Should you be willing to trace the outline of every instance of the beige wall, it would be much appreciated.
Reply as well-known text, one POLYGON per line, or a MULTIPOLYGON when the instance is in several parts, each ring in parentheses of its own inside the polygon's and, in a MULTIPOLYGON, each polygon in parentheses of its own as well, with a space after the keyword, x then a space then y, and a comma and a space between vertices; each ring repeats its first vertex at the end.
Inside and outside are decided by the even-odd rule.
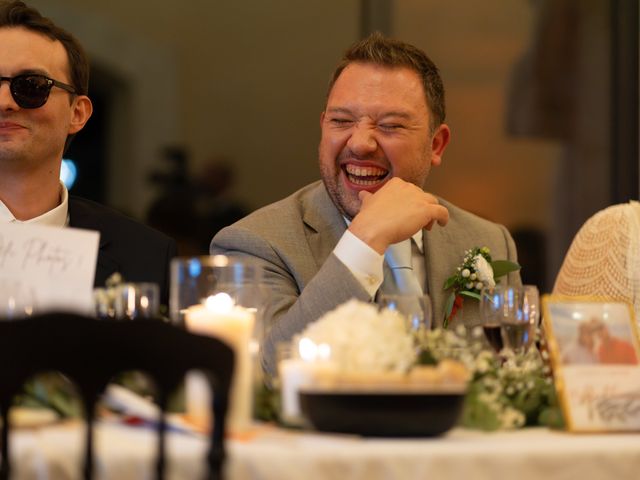
POLYGON ((480 2, 441 2, 418 0, 396 1, 394 28, 405 39, 423 48, 441 69, 447 93, 448 123, 452 129, 452 140, 440 169, 434 170, 428 184, 429 189, 480 215, 507 225, 511 228, 526 226, 547 230, 550 222, 551 179, 560 154, 560 146, 552 143, 513 137, 508 134, 506 124, 507 97, 514 65, 529 44, 534 14, 527 1, 484 0, 480 2))
POLYGON ((126 186, 112 190, 113 203, 141 216, 153 193, 141 176, 158 161, 161 143, 183 142, 192 154, 195 172, 199 165, 213 156, 227 157, 237 166, 237 195, 254 208, 278 199, 317 177, 317 144, 319 137, 319 117, 330 72, 343 50, 358 37, 359 0, 334 0, 306 3, 302 9, 297 0, 236 0, 229 2, 215 2, 208 0, 171 1, 111 0, 33 0, 33 4, 75 33, 86 46, 92 56, 107 64, 118 64, 121 57, 131 58, 124 75, 137 81, 130 95, 144 94, 149 99, 134 113, 133 126, 123 140, 134 145, 118 149, 125 153, 111 159, 121 183, 125 169, 138 164, 134 179, 126 186), (147 72, 156 77, 162 74, 162 65, 169 67, 176 68, 164 74, 175 78, 175 89, 161 81, 163 90, 154 85, 154 78, 140 79, 147 72), (137 68, 136 59, 146 63, 155 58, 154 66, 132 75, 137 68), (148 139, 144 146, 136 146, 140 135, 148 139), (160 135, 148 132, 158 128, 166 132, 160 135), (159 98, 159 105, 153 105, 152 98, 159 98))
MULTIPOLYGON (((114 133, 121 143, 112 159, 112 202, 141 216, 154 193, 142 178, 159 160, 159 149, 164 143, 183 142, 192 154, 193 169, 215 155, 231 159, 237 167, 236 195, 252 207, 262 206, 317 178, 316 151, 319 136, 318 119, 329 74, 343 50, 359 36, 359 0, 306 1, 303 9, 296 0, 212 2, 207 0, 180 2, 153 2, 122 0, 37 0, 32 2, 78 35, 95 59, 112 66, 129 57, 129 63, 119 70, 137 82, 127 99, 143 91, 147 96, 132 112, 122 107, 122 126, 132 122, 126 132, 114 133), (132 76, 141 62, 154 64, 132 76), (171 78, 159 83, 158 76, 171 78)), ((405 0, 394 2, 393 23, 394 34, 424 48, 441 68, 447 90, 448 118, 454 136, 442 167, 433 171, 428 188, 479 214, 511 226, 527 225, 546 228, 548 220, 550 177, 557 153, 553 145, 530 141, 509 139, 504 132, 505 97, 513 63, 522 53, 529 39, 532 17, 528 2, 495 0, 456 2, 405 0)))
MULTIPOLYGON (((253 209, 280 198, 318 177, 317 163, 318 122, 329 74, 345 48, 359 37, 360 0, 307 1, 302 5, 296 0, 235 0, 231 2, 191 0, 187 2, 112 0, 32 0, 36 6, 78 35, 96 62, 113 70, 128 87, 115 100, 111 137, 109 196, 111 203, 142 218, 156 193, 146 180, 147 172, 161 164, 160 150, 165 144, 183 143, 192 155, 192 172, 213 157, 228 158, 236 166, 235 196, 253 209)), ((433 170, 426 188, 463 207, 512 228, 531 227, 553 234, 554 181, 562 155, 560 145, 525 137, 515 138, 506 133, 507 95, 514 65, 529 46, 535 17, 530 2, 497 0, 442 2, 431 0, 398 0, 392 3, 393 34, 425 49, 441 69, 447 92, 448 120, 454 135, 441 167, 433 170)))

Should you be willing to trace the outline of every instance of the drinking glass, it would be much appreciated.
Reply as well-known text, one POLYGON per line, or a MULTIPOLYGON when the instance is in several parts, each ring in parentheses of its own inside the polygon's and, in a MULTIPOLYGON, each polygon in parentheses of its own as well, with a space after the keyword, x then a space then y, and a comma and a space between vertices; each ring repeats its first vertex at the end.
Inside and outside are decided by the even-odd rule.
POLYGON ((539 294, 537 288, 532 285, 517 286, 497 285, 482 289, 480 305, 482 324, 486 338, 493 348, 499 353, 504 347, 516 353, 525 353, 533 341, 539 315, 539 294))
POLYGON ((397 311, 404 316, 407 322, 407 330, 419 341, 423 340, 426 333, 432 326, 432 305, 429 295, 381 294, 378 298, 377 303, 382 307, 397 311))
POLYGON ((18 281, 4 280, 0 280, 0 320, 16 320, 33 315, 36 301, 34 292, 28 287, 18 281))
POLYGON ((143 282, 144 283, 125 283, 116 287, 114 303, 115 317, 118 319, 127 319, 132 320, 146 318, 156 318, 159 312, 159 284, 143 282))
POLYGON ((504 347, 501 330, 502 298, 502 289, 497 286, 495 287, 486 287, 481 291, 480 308, 480 316, 482 328, 487 341, 496 353, 500 353, 504 347))

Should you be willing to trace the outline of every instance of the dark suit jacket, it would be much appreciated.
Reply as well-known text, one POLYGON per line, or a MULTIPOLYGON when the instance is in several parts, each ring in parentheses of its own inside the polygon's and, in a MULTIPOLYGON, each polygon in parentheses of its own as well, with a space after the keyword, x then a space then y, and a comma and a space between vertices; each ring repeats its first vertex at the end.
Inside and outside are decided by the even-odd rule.
POLYGON ((126 282, 153 282, 160 285, 161 304, 167 305, 169 297, 169 262, 176 254, 176 245, 174 240, 157 231, 150 228, 111 209, 91 201, 69 195, 69 227, 93 230, 100 232, 100 239, 94 286, 104 286, 107 278, 118 271, 126 282))

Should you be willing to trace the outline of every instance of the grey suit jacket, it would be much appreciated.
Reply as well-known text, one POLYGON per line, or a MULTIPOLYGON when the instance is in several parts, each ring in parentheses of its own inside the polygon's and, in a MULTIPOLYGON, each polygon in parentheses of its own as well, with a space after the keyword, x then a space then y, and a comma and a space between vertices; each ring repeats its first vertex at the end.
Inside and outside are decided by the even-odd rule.
MULTIPOLYGON (((266 367, 273 371, 275 359, 275 347, 278 342, 289 340, 308 324, 347 300, 354 298, 367 302, 372 299, 347 268, 332 252, 346 229, 344 219, 332 202, 322 182, 318 181, 307 186, 284 199, 260 209, 216 234, 211 243, 211 253, 250 258, 263 267, 263 280, 265 288, 265 327, 264 358, 266 367)), ((505 227, 490 222, 440 200, 441 204, 447 207, 451 219, 445 227, 434 226, 432 230, 423 232, 426 265, 427 289, 432 299, 435 325, 441 325, 447 293, 442 290, 444 282, 462 262, 465 250, 477 246, 489 246, 494 258, 516 261, 515 244, 505 227)), ((519 282, 519 276, 514 275, 508 281, 519 282)), ((477 306, 471 305, 468 312, 477 311, 477 306)))

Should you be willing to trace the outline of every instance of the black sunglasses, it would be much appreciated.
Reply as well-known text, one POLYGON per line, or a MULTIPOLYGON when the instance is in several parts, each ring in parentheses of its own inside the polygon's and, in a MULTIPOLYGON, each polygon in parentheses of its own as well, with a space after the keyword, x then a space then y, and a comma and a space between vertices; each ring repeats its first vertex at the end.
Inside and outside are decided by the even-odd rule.
POLYGON ((23 74, 13 77, 0 77, 0 86, 2 81, 8 81, 10 86, 10 91, 13 99, 19 107, 26 109, 34 109, 43 106, 47 101, 51 90, 53 86, 60 88, 72 94, 76 94, 76 89, 72 86, 52 79, 40 74, 23 74))

